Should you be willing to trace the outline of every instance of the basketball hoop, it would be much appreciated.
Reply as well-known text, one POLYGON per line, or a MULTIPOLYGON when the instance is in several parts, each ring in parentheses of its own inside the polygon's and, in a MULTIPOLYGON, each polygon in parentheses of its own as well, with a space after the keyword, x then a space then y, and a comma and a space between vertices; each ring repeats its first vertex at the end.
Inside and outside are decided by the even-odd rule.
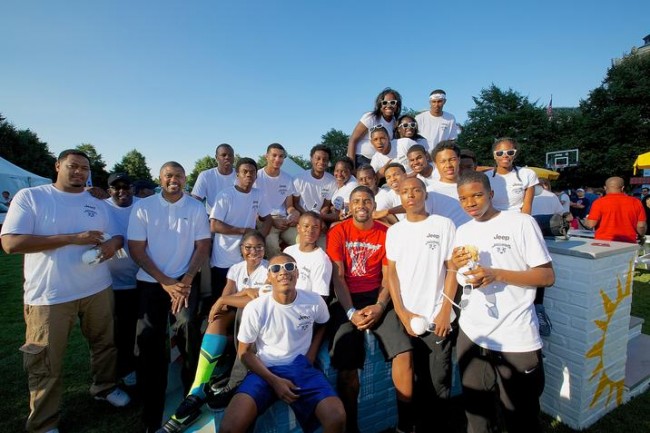
POLYGON ((553 164, 552 166, 551 164, 551 169, 554 171, 558 172, 563 170, 563 169, 567 167, 567 165, 565 164, 553 164))

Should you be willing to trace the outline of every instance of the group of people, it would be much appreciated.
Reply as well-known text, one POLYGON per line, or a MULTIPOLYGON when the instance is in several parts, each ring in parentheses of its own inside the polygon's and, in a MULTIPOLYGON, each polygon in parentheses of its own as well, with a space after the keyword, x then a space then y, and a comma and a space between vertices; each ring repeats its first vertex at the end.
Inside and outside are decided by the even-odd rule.
MULTIPOLYGON (((535 219, 537 177, 531 170, 514 165, 519 146, 513 138, 498 139, 493 145, 494 169, 478 173, 474 154, 459 149, 454 140, 459 130, 452 115, 442 111, 447 95, 440 89, 430 93, 431 110, 414 117, 400 116, 401 100, 398 92, 387 88, 377 98, 375 111, 363 116, 350 138, 348 157, 335 162, 333 174, 328 173, 332 150, 320 144, 310 150, 311 168, 293 178, 281 169, 287 153, 278 142, 267 146, 265 168, 246 156, 235 162, 233 147, 225 143, 216 147, 216 167, 200 173, 190 195, 186 191, 185 169, 174 160, 160 168, 160 193, 144 198, 134 197, 133 180, 125 173, 110 174, 107 199, 99 200, 85 189, 91 163, 83 151, 67 150, 58 155, 55 183, 18 191, 2 228, 2 247, 9 253, 25 253, 25 303, 26 341, 22 347, 30 392, 30 414, 25 428, 31 432, 58 433, 62 392, 61 369, 70 329, 78 319, 91 351, 92 396, 120 407, 131 400, 120 384, 137 386, 146 432, 178 433, 199 417, 201 407, 214 392, 228 403, 219 431, 243 432, 278 398, 291 406, 304 431, 358 432, 357 402, 360 386, 358 371, 364 364, 364 333, 372 331, 392 367, 400 432, 445 430, 451 386, 452 349, 455 344, 469 432, 494 431, 502 420, 509 432, 539 431, 539 397, 544 387, 539 314, 539 290, 555 282, 551 259, 535 219), (163 420, 168 369, 168 329, 182 355, 181 379, 186 397, 170 419, 163 420), (213 391, 209 382, 226 346, 234 323, 238 355, 228 383, 213 391), (315 363, 317 352, 325 341, 338 376, 334 390, 315 363)), ((593 220, 604 226, 600 213, 593 220)))

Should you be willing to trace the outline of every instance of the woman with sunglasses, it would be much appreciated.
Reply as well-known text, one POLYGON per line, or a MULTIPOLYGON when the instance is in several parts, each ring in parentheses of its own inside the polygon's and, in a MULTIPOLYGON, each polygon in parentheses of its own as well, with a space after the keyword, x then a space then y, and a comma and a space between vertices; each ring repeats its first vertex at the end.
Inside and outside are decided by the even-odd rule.
POLYGON ((376 97, 374 110, 364 114, 354 129, 349 139, 348 144, 347 156, 351 158, 355 164, 355 168, 364 164, 369 164, 375 151, 370 141, 370 137, 369 133, 375 127, 379 125, 383 126, 389 133, 389 139, 392 139, 393 130, 395 125, 395 120, 400 116, 402 105, 401 96, 397 91, 390 88, 386 88, 376 97))
POLYGON ((408 151, 414 144, 420 144, 426 149, 428 146, 427 140, 423 136, 419 134, 418 126, 415 118, 407 114, 405 114, 398 118, 396 127, 394 131, 392 143, 397 152, 396 162, 398 162, 404 166, 408 174, 412 173, 408 160, 408 151))
POLYGON ((493 155, 496 164, 494 169, 486 172, 492 188, 494 192, 493 204, 496 209, 504 211, 516 211, 531 214, 533 198, 534 198, 534 188, 539 182, 537 176, 534 171, 524 167, 516 167, 514 163, 518 150, 518 143, 512 138, 505 137, 496 140, 492 147, 493 155))
POLYGON ((189 393, 179 406, 174 414, 158 432, 167 433, 181 432, 199 417, 201 408, 206 398, 205 390, 216 365, 218 359, 222 354, 226 345, 228 328, 234 321, 237 309, 245 307, 251 300, 256 298, 260 295, 270 293, 267 287, 268 262, 263 259, 265 240, 259 231, 250 229, 245 232, 240 243, 240 250, 244 260, 230 267, 228 271, 226 284, 222 295, 211 308, 208 318, 208 326, 202 341, 199 360, 194 380, 189 393))

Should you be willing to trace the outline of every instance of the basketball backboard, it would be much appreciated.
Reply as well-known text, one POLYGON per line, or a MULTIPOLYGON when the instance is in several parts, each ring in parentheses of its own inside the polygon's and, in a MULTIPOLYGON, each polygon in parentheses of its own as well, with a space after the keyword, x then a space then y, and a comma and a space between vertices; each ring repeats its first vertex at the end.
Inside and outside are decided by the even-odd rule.
POLYGON ((546 153, 546 167, 553 170, 560 170, 567 167, 574 167, 578 165, 579 159, 579 149, 568 149, 570 150, 565 150, 549 152, 546 153))

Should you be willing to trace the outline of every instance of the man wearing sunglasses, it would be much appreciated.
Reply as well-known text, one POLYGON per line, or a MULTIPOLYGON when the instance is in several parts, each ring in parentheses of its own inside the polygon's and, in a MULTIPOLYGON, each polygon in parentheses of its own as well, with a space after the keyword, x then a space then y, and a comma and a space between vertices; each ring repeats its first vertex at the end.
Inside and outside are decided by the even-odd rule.
POLYGON ((452 341, 451 336, 452 304, 457 288, 455 272, 447 272, 448 268, 455 269, 451 260, 455 230, 455 226, 449 218, 438 215, 430 215, 426 209, 427 192, 424 183, 419 178, 405 178, 400 184, 398 192, 407 217, 388 229, 386 240, 386 254, 388 261, 388 277, 391 296, 397 315, 410 336, 413 347, 414 371, 416 380, 414 384, 414 399, 417 431, 449 431, 451 426, 442 424, 447 417, 451 385, 451 361, 452 341), (432 331, 419 335, 411 326, 411 320, 417 317, 424 318, 426 323, 435 325, 432 331))
POLYGON ((364 331, 371 331, 377 338, 388 360, 392 360, 393 380, 397 393, 398 427, 400 431, 413 431, 413 411, 411 407, 412 387, 412 369, 411 344, 390 303, 390 296, 387 284, 387 264, 385 246, 387 226, 372 219, 375 202, 373 193, 367 186, 357 186, 350 195, 350 209, 352 217, 333 227, 327 235, 327 252, 333 264, 333 282, 337 300, 331 307, 332 318, 331 327, 330 353, 332 366, 338 370, 337 388, 346 410, 347 418, 347 433, 359 433, 357 421, 359 382, 358 369, 363 368, 365 359, 364 331))
POLYGON ((416 117, 419 133, 426 138, 428 145, 428 153, 440 142, 446 140, 456 140, 459 131, 454 114, 442 111, 446 101, 446 92, 441 89, 436 89, 429 94, 430 111, 419 113, 416 117))
POLYGON ((239 341, 238 356, 250 371, 240 386, 226 410, 220 425, 220 432, 246 432, 258 416, 278 399, 291 406, 304 432, 312 432, 321 424, 325 433, 344 432, 346 415, 342 403, 321 371, 312 366, 323 338, 325 329, 324 324, 329 320, 329 312, 323 299, 316 293, 295 289, 299 271, 295 261, 289 254, 281 253, 269 260, 268 279, 272 287, 272 294, 253 299, 244 309, 237 337, 239 341))
POLYGON ((479 172, 465 172, 458 181, 458 194, 461 205, 472 219, 457 229, 452 260, 458 270, 471 260, 477 262, 473 269, 463 273, 473 288, 466 301, 459 322, 460 329, 456 348, 469 431, 483 432, 500 430, 498 413, 502 415, 506 430, 510 432, 541 432, 539 420, 539 399, 544 387, 544 374, 541 351, 542 343, 539 333, 537 316, 533 305, 537 287, 552 286, 555 278, 550 256, 537 223, 530 215, 518 212, 499 211, 492 204, 493 193, 487 176, 479 172), (495 401, 499 401, 502 411, 498 410, 495 401))
MULTIPOLYGON (((136 288, 137 284, 136 275, 139 269, 138 265, 128 256, 115 257, 108 262, 113 282, 115 329, 115 343, 117 350, 117 372, 127 386, 135 385, 135 376, 136 360, 134 354, 136 327, 138 315, 139 292, 136 288)), ((139 199, 134 197, 134 191, 131 178, 125 173, 111 173, 108 179, 108 193, 110 197, 106 201, 111 215, 125 241, 125 249, 128 253, 127 237, 129 217, 134 203, 139 199)))

